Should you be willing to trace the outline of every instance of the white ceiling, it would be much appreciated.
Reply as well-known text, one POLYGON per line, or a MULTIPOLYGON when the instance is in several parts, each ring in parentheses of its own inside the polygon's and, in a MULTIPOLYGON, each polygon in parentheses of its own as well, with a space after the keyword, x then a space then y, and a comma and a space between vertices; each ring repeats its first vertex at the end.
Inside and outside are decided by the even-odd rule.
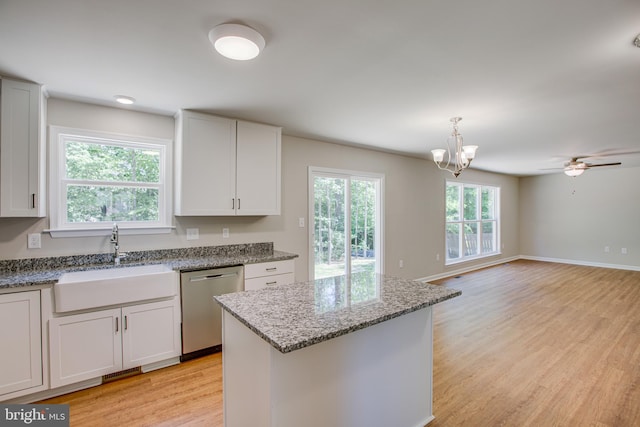
POLYGON ((518 175, 542 174, 541 168, 560 167, 568 157, 601 153, 636 152, 591 159, 594 163, 622 161, 624 166, 640 166, 640 50, 632 42, 640 32, 640 1, 636 0, 323 0, 0 0, 0 75, 18 77, 44 84, 51 96, 114 105, 114 94, 125 94, 137 99, 134 109, 167 114, 186 108, 283 126, 285 134, 364 146, 426 158, 430 149, 442 147, 451 129, 450 116, 463 116, 460 129, 466 143, 479 145, 474 168, 518 175), (234 62, 216 54, 206 35, 213 26, 229 22, 245 23, 261 32, 267 41, 265 51, 254 61, 234 62))

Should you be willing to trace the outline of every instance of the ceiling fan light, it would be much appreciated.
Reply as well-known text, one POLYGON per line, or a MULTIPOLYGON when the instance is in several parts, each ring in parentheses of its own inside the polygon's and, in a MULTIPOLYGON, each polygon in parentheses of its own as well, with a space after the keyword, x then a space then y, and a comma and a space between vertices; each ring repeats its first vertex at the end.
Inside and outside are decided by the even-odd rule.
POLYGON ((258 56, 265 46, 265 40, 263 36, 255 30, 247 26, 239 24, 222 24, 215 27, 210 31, 208 36, 210 41, 218 53, 228 58, 236 60, 249 60, 258 56))
POLYGON ((575 167, 568 167, 564 169, 564 173, 568 176, 573 177, 581 176, 579 175, 583 174, 586 169, 585 168, 575 167))

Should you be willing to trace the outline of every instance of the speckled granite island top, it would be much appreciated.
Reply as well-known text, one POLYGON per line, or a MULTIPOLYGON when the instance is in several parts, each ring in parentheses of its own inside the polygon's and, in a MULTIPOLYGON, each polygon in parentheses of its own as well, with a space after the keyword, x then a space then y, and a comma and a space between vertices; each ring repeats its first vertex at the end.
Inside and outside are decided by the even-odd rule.
POLYGON ((461 295, 461 291, 415 281, 400 279, 366 272, 315 280, 315 281, 268 287, 264 289, 223 295, 214 297, 224 308, 247 327, 283 354, 362 329, 461 295))
POLYGON ((164 264, 178 272, 198 270, 220 267, 278 261, 296 258, 295 254, 274 250, 272 242, 257 243, 155 250, 127 252, 127 256, 119 267, 115 267, 112 260, 113 255, 109 253, 55 257, 9 260, 0 260, 0 290, 4 289, 31 286, 50 286, 56 283, 62 274, 69 271, 112 268, 125 268, 131 266, 150 264, 164 264))

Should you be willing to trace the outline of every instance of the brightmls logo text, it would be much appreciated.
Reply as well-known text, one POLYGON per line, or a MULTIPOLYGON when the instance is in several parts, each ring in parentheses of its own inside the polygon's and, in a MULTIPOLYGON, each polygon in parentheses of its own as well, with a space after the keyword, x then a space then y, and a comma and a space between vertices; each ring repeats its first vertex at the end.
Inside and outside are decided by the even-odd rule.
POLYGON ((0 426, 25 426, 58 427, 69 427, 69 405, 59 404, 61 405, 27 405, 9 404, 7 405, 0 405, 0 426))
POLYGON ((5 421, 22 421, 26 424, 30 424, 34 421, 47 421, 46 411, 37 411, 34 407, 26 411, 24 409, 20 409, 20 411, 11 411, 7 408, 5 408, 5 421))

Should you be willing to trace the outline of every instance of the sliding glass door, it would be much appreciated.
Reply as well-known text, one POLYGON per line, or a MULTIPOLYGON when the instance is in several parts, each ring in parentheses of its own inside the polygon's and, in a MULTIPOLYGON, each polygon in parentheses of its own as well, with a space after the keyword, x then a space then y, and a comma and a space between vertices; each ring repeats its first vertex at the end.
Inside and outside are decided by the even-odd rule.
POLYGON ((312 226, 310 241, 310 252, 312 263, 310 270, 311 279, 315 279, 363 271, 382 272, 381 236, 382 175, 314 168, 310 168, 309 178, 310 184, 310 218, 309 222, 312 226))

